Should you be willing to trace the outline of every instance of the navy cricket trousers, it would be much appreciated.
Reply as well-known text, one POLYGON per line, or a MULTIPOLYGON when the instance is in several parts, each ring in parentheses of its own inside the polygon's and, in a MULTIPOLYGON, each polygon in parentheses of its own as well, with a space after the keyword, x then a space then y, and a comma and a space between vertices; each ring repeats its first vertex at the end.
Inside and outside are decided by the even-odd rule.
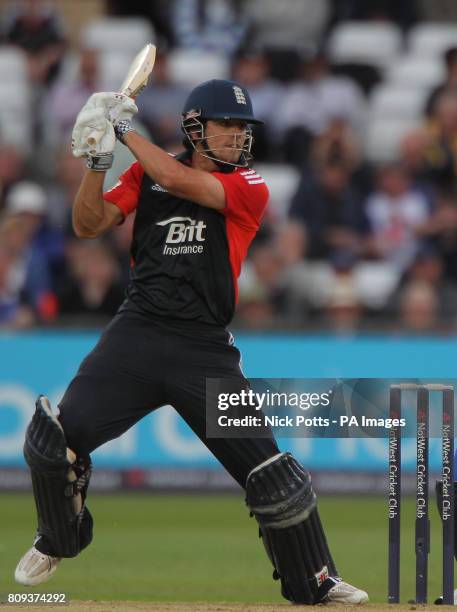
POLYGON ((280 452, 273 438, 206 438, 206 405, 205 400, 206 378, 240 378, 241 385, 245 380, 240 368, 240 352, 231 342, 231 335, 226 329, 193 322, 152 320, 149 316, 125 311, 116 315, 104 331, 97 345, 84 360, 61 401, 59 419, 63 427, 69 447, 82 457, 87 457, 92 451, 110 440, 118 437, 151 411, 168 404, 172 405, 214 455, 244 489, 247 476, 252 469, 270 457, 280 452))

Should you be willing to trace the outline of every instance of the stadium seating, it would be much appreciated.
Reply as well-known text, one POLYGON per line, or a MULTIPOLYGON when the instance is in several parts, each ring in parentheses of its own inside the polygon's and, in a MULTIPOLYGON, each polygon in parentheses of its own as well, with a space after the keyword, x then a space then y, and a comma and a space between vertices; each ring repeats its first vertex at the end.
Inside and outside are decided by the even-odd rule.
POLYGON ((370 161, 377 163, 392 160, 397 157, 399 144, 406 133, 420 124, 423 116, 426 100, 431 89, 445 79, 445 67, 440 53, 451 44, 453 37, 457 37, 457 27, 437 24, 422 24, 415 27, 409 37, 408 52, 397 57, 384 71, 385 78, 371 93, 370 99, 368 128, 365 137, 365 150, 370 161))
POLYGON ((24 52, 14 47, 5 46, 0 48, 0 133, 1 141, 13 145, 25 154, 29 153, 31 128, 30 113, 30 85, 27 74, 27 64, 24 52))
POLYGON ((416 55, 431 56, 441 56, 448 47, 457 46, 457 26, 438 23, 423 23, 413 27, 408 36, 408 47, 411 53, 416 55))
POLYGON ((372 65, 359 62, 344 62, 331 65, 332 74, 349 78, 355 82, 361 89, 365 95, 369 95, 372 90, 382 79, 383 69, 372 65))
POLYGON ((384 67, 391 63, 402 50, 402 36, 400 28, 394 24, 384 23, 360 22, 343 22, 335 27, 329 38, 328 48, 331 60, 335 63, 360 62, 377 66, 384 67))
POLYGON ((128 72, 132 59, 131 53, 120 51, 116 52, 102 52, 100 55, 100 76, 101 88, 106 91, 118 91, 124 79, 128 72))
POLYGON ((369 113, 371 118, 393 117, 396 118, 419 118, 423 113, 427 95, 427 90, 421 87, 412 87, 386 84, 382 84, 375 88, 370 98, 370 106, 369 113))
MULTIPOLYGON (((99 73, 100 73, 99 89, 103 91, 117 91, 129 69, 132 59, 132 53, 123 51, 109 51, 101 49, 99 57, 100 67, 99 73)), ((69 52, 65 57, 59 75, 59 83, 73 83, 78 77, 79 64, 80 60, 79 55, 74 52, 69 52)))
POLYGON ((82 33, 81 38, 82 45, 112 52, 114 46, 117 52, 124 52, 134 56, 144 45, 150 42, 155 43, 155 34, 151 25, 148 20, 138 17, 133 18, 119 17, 106 17, 90 22, 82 33))
POLYGON ((381 117, 368 122, 365 140, 365 152, 369 161, 376 163, 382 163, 395 160, 398 155, 400 142, 405 135, 419 126, 421 122, 420 118, 392 117, 381 117))
POLYGON ((24 154, 31 154, 31 123, 29 97, 29 89, 12 83, 7 87, 4 85, 0 86, 0 139, 2 143, 6 143, 13 146, 24 154))
POLYGON ((223 54, 215 52, 209 53, 206 51, 195 49, 188 49, 176 48, 171 51, 168 58, 168 66, 171 78, 174 82, 190 86, 194 86, 206 80, 214 78, 228 78, 230 67, 228 58, 223 54))
POLYGON ((8 82, 14 81, 15 82, 27 82, 28 77, 27 72, 27 63, 25 55, 19 48, 11 46, 2 46, 0 49, 0 81, 3 82, 7 81, 8 82))
POLYGON ((443 63, 440 58, 412 55, 408 54, 397 60, 389 69, 387 73, 387 80, 391 83, 400 86, 417 87, 430 88, 436 85, 445 78, 445 69, 443 63))
POLYGON ((79 62, 79 53, 75 50, 69 50, 65 55, 61 64, 58 79, 58 83, 71 83, 77 78, 79 62))
POLYGON ((300 178, 299 172, 293 167, 285 164, 260 164, 255 164, 255 168, 265 180, 269 188, 270 193, 269 210, 273 217, 279 220, 287 217, 291 199, 297 189, 300 178))
POLYGON ((347 290, 352 289, 352 296, 345 291, 343 295, 338 295, 335 290, 338 277, 330 264, 326 262, 313 262, 308 267, 307 273, 308 279, 307 288, 307 297, 314 307, 321 308, 336 298, 351 299, 355 302, 374 310, 383 309, 399 282, 399 273, 390 264, 383 262, 371 262, 367 261, 358 263, 353 267, 351 287, 347 287, 347 290))

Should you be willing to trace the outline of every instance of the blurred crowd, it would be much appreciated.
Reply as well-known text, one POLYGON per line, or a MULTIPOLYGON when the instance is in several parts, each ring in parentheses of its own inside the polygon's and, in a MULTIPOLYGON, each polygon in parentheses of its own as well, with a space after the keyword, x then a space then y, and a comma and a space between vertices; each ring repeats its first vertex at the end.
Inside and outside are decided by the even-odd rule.
MULTIPOLYGON (((298 179, 293 192, 271 202, 262 228, 252 246, 240 279, 240 301, 234 325, 246 329, 298 329, 346 332, 368 331, 426 333, 456 333, 457 320, 457 46, 447 48, 442 58, 446 78, 428 90, 420 125, 402 137, 395 158, 381 164, 370 161, 364 153, 363 136, 367 127, 369 91, 383 78, 377 69, 347 70, 331 65, 326 42, 336 24, 350 20, 396 23, 404 32, 422 20, 456 18, 457 8, 452 2, 332 0, 158 0, 147 2, 102 2, 106 16, 140 15, 154 27, 159 50, 152 81, 139 100, 138 126, 156 143, 172 153, 181 150, 180 111, 189 88, 170 77, 169 54, 176 48, 222 53, 230 59, 230 75, 251 91, 256 115, 266 123, 255 130, 254 155, 260 169, 274 167, 293 170, 298 179)), ((92 45, 70 46, 68 32, 72 25, 64 20, 57 1, 16 0, 1 12, 1 47, 21 49, 26 59, 27 78, 32 87, 25 120, 31 124, 25 147, 10 142, 0 121, 0 329, 22 329, 34 326, 100 325, 113 315, 122 301, 129 272, 129 248, 134 216, 100 240, 76 240, 71 228, 71 205, 84 171, 84 161, 72 157, 68 142, 76 115, 90 94, 104 86, 99 49, 92 45), (70 79, 64 68, 70 54, 77 59, 74 77, 70 79)))

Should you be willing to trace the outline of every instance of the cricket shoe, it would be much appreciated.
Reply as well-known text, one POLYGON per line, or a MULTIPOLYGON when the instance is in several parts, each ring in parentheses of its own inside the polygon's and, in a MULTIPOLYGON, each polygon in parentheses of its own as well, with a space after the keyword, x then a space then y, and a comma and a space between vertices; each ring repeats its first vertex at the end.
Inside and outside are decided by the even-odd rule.
MULTIPOLYGON (((439 596, 435 601, 435 605, 443 605, 443 596, 439 596)), ((457 605, 457 590, 455 590, 454 593, 454 605, 457 605)))
POLYGON ((337 582, 337 584, 331 588, 328 592, 324 603, 331 605, 356 605, 366 603, 369 599, 368 594, 364 591, 353 586, 348 583, 341 580, 337 582))
POLYGON ((16 567, 14 576, 17 583, 27 586, 33 586, 47 581, 53 574, 56 570, 61 558, 55 557, 42 553, 32 546, 21 559, 16 567))

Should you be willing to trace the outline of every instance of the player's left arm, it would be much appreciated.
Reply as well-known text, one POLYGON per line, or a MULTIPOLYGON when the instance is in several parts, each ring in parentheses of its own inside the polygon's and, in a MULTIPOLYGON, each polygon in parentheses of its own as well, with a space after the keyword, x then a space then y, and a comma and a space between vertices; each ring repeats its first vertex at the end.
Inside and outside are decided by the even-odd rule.
POLYGON ((220 210, 226 206, 226 199, 224 187, 220 181, 209 173, 186 166, 176 160, 160 148, 150 142, 135 131, 131 131, 123 136, 123 142, 127 145, 148 175, 165 189, 174 195, 178 197, 190 200, 203 206, 220 210))

